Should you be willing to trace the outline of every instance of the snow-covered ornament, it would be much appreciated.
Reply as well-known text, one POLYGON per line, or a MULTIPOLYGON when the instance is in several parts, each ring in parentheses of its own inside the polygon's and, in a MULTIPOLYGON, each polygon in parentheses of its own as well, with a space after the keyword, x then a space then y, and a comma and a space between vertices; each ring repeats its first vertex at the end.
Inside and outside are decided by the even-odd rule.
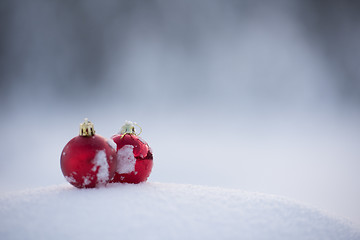
POLYGON ((94 126, 86 117, 84 123, 80 124, 80 131, 79 135, 70 140, 63 149, 60 160, 62 172, 67 181, 76 187, 81 188, 92 188, 104 185, 112 179, 117 168, 116 153, 116 148, 113 142, 99 135, 95 134, 94 126))
POLYGON ((151 149, 147 143, 138 136, 142 131, 140 127, 135 123, 129 122, 131 121, 126 121, 122 127, 119 134, 112 136, 113 141, 117 144, 117 169, 114 177, 111 182, 136 183, 145 182, 148 178, 151 172, 153 165, 153 155, 151 149), (135 129, 135 125, 140 128, 140 133, 136 134, 135 129))

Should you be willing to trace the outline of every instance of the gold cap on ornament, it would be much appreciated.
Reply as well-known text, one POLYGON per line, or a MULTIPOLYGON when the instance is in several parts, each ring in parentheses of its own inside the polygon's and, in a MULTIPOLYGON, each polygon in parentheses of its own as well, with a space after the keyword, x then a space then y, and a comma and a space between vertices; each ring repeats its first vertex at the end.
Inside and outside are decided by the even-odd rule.
POLYGON ((126 134, 134 135, 139 135, 142 131, 141 127, 134 122, 128 121, 126 121, 124 125, 121 127, 120 132, 121 135, 126 134), (138 134, 135 133, 135 125, 139 127, 140 131, 138 134))
POLYGON ((79 135, 82 136, 86 137, 93 136, 95 135, 94 124, 91 122, 86 118, 85 118, 83 123, 80 124, 80 128, 79 135))

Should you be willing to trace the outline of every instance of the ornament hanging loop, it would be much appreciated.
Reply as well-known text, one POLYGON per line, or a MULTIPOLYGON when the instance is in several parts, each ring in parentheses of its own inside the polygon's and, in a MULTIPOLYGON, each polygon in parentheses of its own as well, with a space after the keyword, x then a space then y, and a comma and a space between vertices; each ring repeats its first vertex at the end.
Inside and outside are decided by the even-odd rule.
POLYGON ((142 133, 142 129, 138 124, 134 122, 134 125, 138 127, 140 131, 138 131, 140 132, 134 135, 138 136, 142 133))

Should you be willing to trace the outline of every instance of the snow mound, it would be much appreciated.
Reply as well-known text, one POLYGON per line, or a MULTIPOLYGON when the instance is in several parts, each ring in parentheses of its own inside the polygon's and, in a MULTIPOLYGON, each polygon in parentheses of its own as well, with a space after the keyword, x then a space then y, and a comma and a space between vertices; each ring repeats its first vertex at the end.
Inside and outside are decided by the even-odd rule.
POLYGON ((345 240, 360 239, 360 232, 347 223, 318 211, 280 197, 244 191, 189 185, 154 183, 145 183, 137 185, 123 184, 111 184, 104 188, 80 190, 68 185, 63 185, 0 195, 0 239, 97 239, 215 239, 282 239, 286 240, 327 239, 345 240))

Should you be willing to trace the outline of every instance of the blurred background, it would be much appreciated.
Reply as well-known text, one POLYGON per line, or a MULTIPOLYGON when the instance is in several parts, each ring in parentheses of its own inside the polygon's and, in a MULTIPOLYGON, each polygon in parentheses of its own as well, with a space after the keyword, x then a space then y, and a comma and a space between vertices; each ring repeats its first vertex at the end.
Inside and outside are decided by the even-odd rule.
POLYGON ((348 219, 360 226, 360 59, 360 2, 347 0, 279 0, 271 1, 235 0, 159 1, 147 0, 129 1, 125 0, 87 1, 1 0, 0 5, 0 140, 0 192, 65 183, 59 164, 61 150, 69 140, 78 134, 79 123, 87 116, 94 123, 98 134, 109 137, 117 132, 125 120, 136 121, 143 129, 142 137, 153 147, 155 165, 149 181, 198 184, 254 191, 284 196, 348 219))

